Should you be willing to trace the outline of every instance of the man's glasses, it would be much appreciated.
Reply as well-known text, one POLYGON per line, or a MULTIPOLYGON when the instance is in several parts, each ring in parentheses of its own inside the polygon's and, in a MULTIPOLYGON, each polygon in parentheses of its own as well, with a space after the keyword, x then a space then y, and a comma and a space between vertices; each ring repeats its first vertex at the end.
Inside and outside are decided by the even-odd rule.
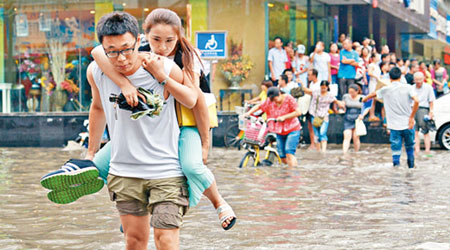
POLYGON ((105 52, 106 56, 110 58, 115 58, 119 56, 119 54, 122 54, 123 56, 127 56, 132 54, 134 52, 137 41, 137 39, 134 44, 131 48, 123 49, 125 50, 113 51, 108 51, 107 53, 105 49, 105 52))

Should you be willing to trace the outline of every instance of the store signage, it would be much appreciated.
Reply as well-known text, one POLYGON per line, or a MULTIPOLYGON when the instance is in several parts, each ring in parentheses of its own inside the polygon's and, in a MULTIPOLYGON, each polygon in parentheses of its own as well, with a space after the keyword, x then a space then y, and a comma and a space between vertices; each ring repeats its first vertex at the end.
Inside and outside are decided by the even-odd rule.
POLYGON ((444 64, 446 65, 450 65, 450 55, 445 53, 444 54, 444 64))
POLYGON ((29 35, 29 31, 27 15, 25 14, 19 14, 15 16, 16 32, 16 36, 19 37, 26 37, 29 35))
POLYGON ((196 35, 196 46, 201 52, 201 57, 204 59, 223 59, 227 57, 227 48, 226 43, 227 31, 203 31, 201 32, 196 32, 195 37, 196 35))
POLYGON ((450 15, 447 15, 446 28, 446 39, 447 43, 450 43, 450 15))

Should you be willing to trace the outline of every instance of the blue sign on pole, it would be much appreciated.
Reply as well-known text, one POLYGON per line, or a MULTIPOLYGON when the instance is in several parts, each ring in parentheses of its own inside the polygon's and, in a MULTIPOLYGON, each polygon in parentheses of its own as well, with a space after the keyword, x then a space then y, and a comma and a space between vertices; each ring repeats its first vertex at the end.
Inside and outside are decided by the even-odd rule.
POLYGON ((196 46, 201 52, 201 57, 204 59, 223 59, 227 57, 227 46, 226 41, 227 31, 213 31, 215 32, 206 31, 204 32, 196 32, 196 46))

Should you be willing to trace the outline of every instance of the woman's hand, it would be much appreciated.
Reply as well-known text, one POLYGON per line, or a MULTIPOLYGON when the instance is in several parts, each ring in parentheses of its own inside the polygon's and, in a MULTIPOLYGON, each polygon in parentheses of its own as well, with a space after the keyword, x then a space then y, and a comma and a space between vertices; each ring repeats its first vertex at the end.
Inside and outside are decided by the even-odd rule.
POLYGON ((202 159, 204 164, 205 164, 206 166, 208 157, 209 149, 209 145, 204 145, 206 146, 202 146, 202 159))
POLYGON ((282 116, 281 116, 277 118, 276 121, 281 122, 285 121, 285 118, 282 116))
POLYGON ((363 115, 359 115, 357 119, 359 120, 363 120, 364 118, 364 116, 363 115))
POLYGON ((141 53, 142 55, 142 64, 144 68, 148 71, 160 82, 164 81, 165 80, 167 76, 165 72, 164 71, 164 57, 155 54, 150 52, 151 53, 141 53))

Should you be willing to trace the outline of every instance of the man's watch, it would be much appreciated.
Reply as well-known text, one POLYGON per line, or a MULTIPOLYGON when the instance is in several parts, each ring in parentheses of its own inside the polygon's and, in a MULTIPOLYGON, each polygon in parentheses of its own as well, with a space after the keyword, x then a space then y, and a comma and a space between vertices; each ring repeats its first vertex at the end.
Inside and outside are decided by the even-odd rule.
POLYGON ((163 86, 168 82, 169 78, 169 76, 165 76, 167 77, 161 82, 160 81, 161 86, 163 86))

